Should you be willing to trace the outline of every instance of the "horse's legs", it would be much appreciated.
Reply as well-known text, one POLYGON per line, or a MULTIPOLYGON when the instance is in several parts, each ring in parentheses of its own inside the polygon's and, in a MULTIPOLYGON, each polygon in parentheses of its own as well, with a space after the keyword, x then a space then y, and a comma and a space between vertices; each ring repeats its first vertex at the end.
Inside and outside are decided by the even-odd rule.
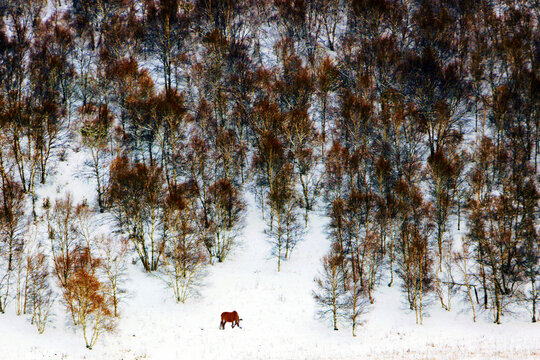
POLYGON ((223 320, 220 322, 220 324, 219 328, 222 329, 224 329, 225 323, 223 320))

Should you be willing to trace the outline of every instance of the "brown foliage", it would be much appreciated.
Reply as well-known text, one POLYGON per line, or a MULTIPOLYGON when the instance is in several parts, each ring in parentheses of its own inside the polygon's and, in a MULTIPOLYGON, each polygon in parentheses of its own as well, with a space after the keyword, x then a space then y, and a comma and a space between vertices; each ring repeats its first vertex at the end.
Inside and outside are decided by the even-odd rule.
POLYGON ((106 285, 97 277, 97 270, 100 265, 100 261, 92 258, 89 248, 84 248, 77 252, 73 260, 75 264, 74 274, 69 280, 63 290, 63 294, 64 300, 73 318, 75 324, 82 329, 87 348, 92 349, 96 342, 100 334, 114 330, 114 322, 113 304, 110 297, 107 294, 106 285))

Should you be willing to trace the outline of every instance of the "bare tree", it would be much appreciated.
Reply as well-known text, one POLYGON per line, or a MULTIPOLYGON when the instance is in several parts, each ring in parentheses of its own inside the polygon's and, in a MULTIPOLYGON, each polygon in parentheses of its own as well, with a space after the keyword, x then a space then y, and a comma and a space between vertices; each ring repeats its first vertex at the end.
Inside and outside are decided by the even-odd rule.
POLYGON ((356 337, 356 327, 361 324, 361 316, 368 311, 370 300, 366 291, 366 287, 361 285, 360 277, 355 277, 349 276, 345 301, 344 303, 345 313, 344 319, 351 324, 352 331, 352 335, 356 337))
POLYGON ((398 247, 400 251, 401 258, 399 259, 400 267, 398 272, 403 281, 403 287, 406 292, 408 301, 411 309, 415 311, 417 323, 422 324, 423 318, 423 310, 426 300, 426 296, 432 288, 433 281, 431 252, 429 239, 433 230, 433 226, 430 220, 431 204, 424 202, 421 194, 417 188, 409 188, 405 183, 400 184, 401 211, 401 229, 398 247))
POLYGON ((68 193, 65 198, 56 200, 52 210, 48 199, 45 200, 44 205, 46 213, 48 229, 48 235, 50 242, 52 255, 54 263, 54 272, 58 279, 61 286, 65 287, 73 273, 73 256, 75 252, 80 245, 80 229, 77 227, 75 215, 75 206, 72 201, 70 193, 68 193))
POLYGON ((53 307, 55 301, 55 297, 50 284, 50 273, 48 261, 48 257, 42 252, 28 255, 27 260, 28 283, 27 306, 32 316, 31 324, 35 324, 40 334, 44 332, 47 325, 50 321, 53 307))
POLYGON ((15 284, 16 290, 14 297, 16 304, 16 311, 17 315, 26 314, 27 312, 27 299, 29 287, 28 245, 28 240, 26 238, 21 241, 19 252, 17 250, 14 262, 14 270, 16 274, 15 284))
POLYGON ((347 302, 346 295, 346 287, 343 287, 348 275, 345 268, 342 266, 343 262, 339 254, 332 253, 328 256, 323 257, 322 261, 323 269, 319 277, 315 279, 316 288, 313 292, 314 298, 320 308, 318 312, 319 317, 324 318, 331 318, 334 330, 338 330, 338 321, 344 317, 346 313, 345 311, 347 302))
POLYGON ((326 145, 326 139, 328 118, 331 113, 331 106, 332 102, 331 96, 332 92, 336 90, 338 81, 338 71, 335 65, 329 57, 324 58, 324 59, 316 70, 315 79, 316 82, 315 93, 318 99, 321 113, 320 118, 321 123, 320 128, 321 128, 322 146, 326 145))
POLYGON ((195 20, 200 28, 201 33, 205 34, 215 30, 219 30, 229 42, 235 42, 242 43, 249 34, 246 22, 250 8, 256 6, 264 7, 264 4, 254 4, 249 1, 238 1, 226 0, 222 1, 196 0, 194 6, 193 11, 195 20))
POLYGON ((523 260, 523 254, 517 251, 518 242, 508 225, 508 213, 512 211, 511 203, 505 195, 491 196, 483 202, 470 201, 471 213, 469 217, 470 229, 468 237, 480 255, 476 260, 482 264, 482 275, 485 282, 485 290, 492 301, 488 305, 493 311, 494 322, 499 324, 503 313, 508 304, 514 300, 521 283, 522 269, 519 265, 523 260))
POLYGON ((166 94, 175 88, 179 84, 173 84, 175 67, 180 54, 184 51, 184 42, 189 36, 189 26, 188 7, 179 5, 184 5, 184 1, 172 0, 149 1, 145 1, 146 9, 145 40, 148 49, 157 55, 160 65, 158 69, 163 75, 163 82, 166 94))
POLYGON ((243 218, 245 211, 245 204, 238 189, 228 179, 221 179, 212 184, 208 189, 208 209, 207 216, 201 220, 201 234, 204 240, 204 244, 211 258, 216 258, 218 262, 222 262, 230 251, 239 232, 243 225, 243 218))
POLYGON ((335 0, 325 1, 315 0, 314 2, 321 6, 322 13, 321 18, 328 46, 331 51, 335 51, 336 39, 338 36, 338 26, 340 22, 344 18, 343 11, 346 7, 344 2, 340 0, 335 0))
POLYGON ((176 301, 184 303, 189 298, 196 294, 201 278, 204 274, 204 266, 207 262, 204 246, 197 232, 197 203, 196 190, 193 183, 188 182, 169 189, 168 197, 166 201, 167 205, 165 223, 169 240, 167 242, 160 271, 166 284, 173 290, 176 301))
POLYGON ((277 258, 277 266, 279 272, 281 268, 281 262, 288 259, 297 243, 303 238, 304 230, 298 219, 298 198, 294 188, 294 181, 292 167, 285 165, 275 179, 268 194, 268 202, 273 215, 267 222, 268 223, 266 232, 272 245, 272 255, 277 258))
POLYGON ((294 170, 302 189, 301 196, 302 202, 302 206, 305 210, 305 222, 307 226, 309 211, 313 210, 314 205, 320 190, 320 186, 322 182, 322 175, 317 168, 321 156, 319 142, 319 135, 315 130, 314 125, 305 109, 292 109, 288 115, 288 121, 284 131, 284 136, 286 140, 286 145, 293 157, 294 170))
POLYGON ((102 105, 98 107, 91 103, 80 109, 82 124, 80 131, 82 139, 82 144, 90 150, 91 158, 87 165, 90 169, 92 176, 96 180, 97 199, 99 208, 102 213, 105 209, 105 196, 108 179, 107 169, 111 154, 110 144, 111 136, 111 129, 114 119, 106 105, 102 105))
POLYGON ((126 289, 123 287, 127 272, 126 259, 128 251, 128 243, 127 239, 117 239, 103 235, 98 237, 94 240, 101 259, 101 270, 105 276, 107 286, 104 287, 105 293, 111 300, 113 310, 112 312, 114 317, 119 317, 119 305, 126 296, 126 289))
POLYGON ((537 322, 537 305, 540 300, 540 281, 538 280, 540 276, 540 245, 538 241, 539 235, 535 227, 534 222, 535 214, 538 210, 538 200, 540 197, 537 189, 533 181, 529 180, 524 184, 522 192, 523 194, 523 209, 524 214, 520 225, 519 236, 523 239, 525 254, 525 262, 524 267, 525 277, 529 283, 529 293, 525 296, 531 304, 532 322, 537 322))
POLYGON ((153 271, 157 269, 164 249, 163 226, 163 197, 164 182, 160 168, 137 163, 133 164, 125 157, 121 157, 114 160, 111 166, 111 183, 108 195, 111 206, 111 210, 121 231, 127 233, 138 254, 143 266, 146 271, 153 271))
POLYGON ((0 313, 4 313, 7 305, 11 297, 10 291, 16 276, 17 260, 22 261, 24 240, 23 239, 23 225, 22 218, 24 214, 23 203, 24 196, 21 185, 9 177, 3 176, 1 180, 0 188, 1 192, 0 207, 0 313))
POLYGON ((465 286, 468 301, 470 304, 473 315, 473 322, 476 322, 476 316, 475 303, 473 297, 471 293, 471 289, 473 287, 476 298, 477 303, 478 301, 478 297, 476 288, 471 282, 473 275, 469 266, 470 256, 470 248, 468 242, 462 241, 462 252, 454 252, 452 255, 452 259, 458 268, 462 276, 463 280, 462 286, 465 286))

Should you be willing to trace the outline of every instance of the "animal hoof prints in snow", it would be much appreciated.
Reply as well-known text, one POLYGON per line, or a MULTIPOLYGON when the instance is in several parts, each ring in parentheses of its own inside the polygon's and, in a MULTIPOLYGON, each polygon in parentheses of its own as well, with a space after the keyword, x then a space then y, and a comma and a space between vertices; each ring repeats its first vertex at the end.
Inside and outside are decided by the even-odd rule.
POLYGON ((232 323, 232 327, 233 329, 236 325, 237 326, 241 329, 239 322, 243 319, 240 319, 238 313, 235 311, 231 312, 223 312, 221 315, 220 329, 224 329, 227 322, 231 322, 232 323))

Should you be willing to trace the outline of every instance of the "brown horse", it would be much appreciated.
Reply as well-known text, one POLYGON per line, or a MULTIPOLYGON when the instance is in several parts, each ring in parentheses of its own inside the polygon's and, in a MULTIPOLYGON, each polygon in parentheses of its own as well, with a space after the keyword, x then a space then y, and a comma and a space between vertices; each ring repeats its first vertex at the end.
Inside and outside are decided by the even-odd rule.
POLYGON ((243 319, 240 319, 238 313, 235 311, 231 312, 223 312, 221 315, 220 329, 224 329, 227 322, 231 322, 232 323, 232 327, 233 329, 236 325, 237 326, 241 329, 239 322, 243 319))

